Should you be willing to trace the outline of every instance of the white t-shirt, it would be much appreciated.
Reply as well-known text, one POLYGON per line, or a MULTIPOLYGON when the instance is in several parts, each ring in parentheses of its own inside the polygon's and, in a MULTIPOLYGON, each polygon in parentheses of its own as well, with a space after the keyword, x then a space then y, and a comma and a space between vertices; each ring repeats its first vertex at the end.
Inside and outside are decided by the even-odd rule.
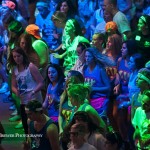
MULTIPOLYGON (((150 121, 149 123, 150 117, 150 112, 146 113, 145 110, 142 109, 142 107, 138 107, 136 110, 134 117, 132 121, 132 123, 135 129, 138 127, 141 138, 142 137, 150 134, 149 131, 150 121)), ((141 147, 143 146, 139 144, 139 141, 137 145, 137 146, 143 148, 150 149, 150 144, 145 147, 141 147)))
POLYGON ((116 22, 116 23, 118 27, 118 31, 122 34, 127 31, 131 31, 131 29, 128 21, 126 17, 122 12, 118 11, 113 18, 113 21, 116 22))
POLYGON ((145 127, 144 123, 145 121, 150 119, 150 112, 148 113, 144 112, 146 111, 141 108, 143 107, 138 107, 136 110, 134 117, 132 121, 132 123, 135 129, 137 126, 139 129, 139 131, 141 136, 141 138, 146 131, 147 131, 147 127, 145 127))
POLYGON ((82 145, 83 146, 78 149, 74 148, 74 145, 73 145, 67 150, 97 150, 95 147, 87 143, 85 143, 82 145))

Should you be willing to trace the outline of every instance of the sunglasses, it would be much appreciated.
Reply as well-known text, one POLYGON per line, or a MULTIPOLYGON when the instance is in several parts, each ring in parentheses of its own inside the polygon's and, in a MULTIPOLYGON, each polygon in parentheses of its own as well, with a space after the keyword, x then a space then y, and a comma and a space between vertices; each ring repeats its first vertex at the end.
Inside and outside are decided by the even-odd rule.
POLYGON ((78 132, 71 132, 70 130, 69 134, 74 136, 78 136, 79 135, 78 132))

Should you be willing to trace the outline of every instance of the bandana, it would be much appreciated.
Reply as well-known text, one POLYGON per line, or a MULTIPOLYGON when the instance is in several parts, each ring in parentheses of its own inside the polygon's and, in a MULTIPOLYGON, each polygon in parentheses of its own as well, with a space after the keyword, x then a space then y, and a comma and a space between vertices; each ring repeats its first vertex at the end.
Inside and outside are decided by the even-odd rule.
MULTIPOLYGON (((42 106, 41 108, 36 108, 34 111, 39 111, 43 110, 42 106)), ((33 111, 32 109, 26 108, 25 106, 25 110, 28 111, 33 111)))

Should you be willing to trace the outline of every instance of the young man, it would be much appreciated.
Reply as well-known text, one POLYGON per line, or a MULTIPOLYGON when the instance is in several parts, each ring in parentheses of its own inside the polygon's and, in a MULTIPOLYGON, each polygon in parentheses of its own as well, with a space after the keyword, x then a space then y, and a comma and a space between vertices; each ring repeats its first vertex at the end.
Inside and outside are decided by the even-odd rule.
POLYGON ((86 128, 85 124, 77 123, 73 125, 72 125, 70 133, 71 145, 71 147, 67 150, 97 150, 94 146, 87 143, 86 143, 84 138, 86 133, 86 128))
POLYGON ((109 12, 113 15, 113 22, 117 22, 116 23, 118 27, 118 31, 123 35, 125 41, 128 37, 129 39, 130 33, 131 35, 131 30, 130 25, 126 17, 123 13, 118 10, 117 5, 117 0, 104 0, 104 10, 108 11, 109 12))
POLYGON ((26 144, 30 144, 31 150, 59 150, 59 139, 57 126, 53 123, 51 119, 43 113, 42 105, 39 101, 35 100, 28 102, 25 109, 28 117, 29 137, 30 135, 31 142, 28 140, 26 144))

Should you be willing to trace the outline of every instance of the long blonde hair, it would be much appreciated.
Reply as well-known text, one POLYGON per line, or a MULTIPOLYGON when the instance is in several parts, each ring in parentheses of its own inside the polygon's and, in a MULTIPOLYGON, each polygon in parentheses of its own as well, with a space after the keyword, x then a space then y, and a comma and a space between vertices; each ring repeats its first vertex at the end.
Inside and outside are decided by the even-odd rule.
POLYGON ((108 38, 111 42, 112 43, 112 47, 111 50, 106 49, 106 54, 107 52, 107 51, 111 51, 111 53, 115 58, 115 56, 119 56, 121 53, 122 44, 122 40, 121 36, 117 34, 114 34, 108 37, 108 38))

